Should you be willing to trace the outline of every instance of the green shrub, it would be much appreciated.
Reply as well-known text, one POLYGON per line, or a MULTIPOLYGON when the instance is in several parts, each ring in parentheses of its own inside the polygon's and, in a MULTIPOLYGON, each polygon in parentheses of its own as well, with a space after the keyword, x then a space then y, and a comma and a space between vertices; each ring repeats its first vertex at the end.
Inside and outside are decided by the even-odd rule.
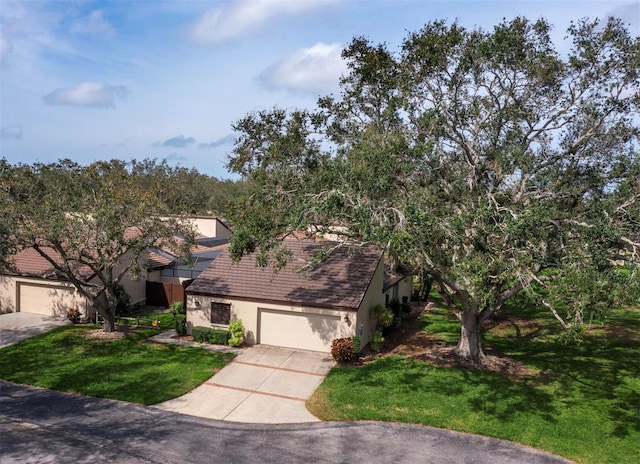
POLYGON ((212 328, 200 326, 197 326, 192 328, 192 334, 194 341, 202 343, 204 342, 208 342, 211 334, 213 330, 212 328))
POLYGON ((121 284, 116 284, 114 288, 114 292, 116 299, 116 314, 117 316, 125 314, 129 308, 131 299, 129 295, 121 284))
POLYGON ((213 329, 209 337, 209 341, 211 344, 228 345, 229 343, 230 334, 229 330, 223 329, 213 329))
POLYGON ((186 315, 180 314, 176 314, 174 317, 174 327, 177 334, 181 336, 186 335, 187 331, 187 319, 186 315))
POLYGON ((370 314, 372 318, 376 320, 376 328, 383 329, 392 325, 393 323, 394 317, 393 313, 382 304, 377 304, 370 309, 370 314))
POLYGON ((371 347, 373 351, 378 352, 381 350, 382 344, 384 342, 384 338, 382 334, 382 331, 378 330, 375 333, 373 338, 371 342, 371 347))
POLYGON ((176 301, 170 304, 169 308, 170 310, 173 315, 182 314, 186 314, 186 309, 184 306, 183 302, 179 301, 176 301))
POLYGON ((347 363, 352 361, 355 357, 355 352, 351 338, 341 338, 332 340, 331 353, 332 357, 336 362, 341 363, 347 363))
POLYGON ((354 351, 355 355, 353 356, 357 358, 361 350, 361 340, 360 336, 352 336, 351 338, 354 351))
POLYGON ((243 339, 244 331, 244 327, 241 319, 237 319, 229 323, 229 328, 230 336, 228 342, 230 346, 236 347, 242 345, 244 338, 243 339))

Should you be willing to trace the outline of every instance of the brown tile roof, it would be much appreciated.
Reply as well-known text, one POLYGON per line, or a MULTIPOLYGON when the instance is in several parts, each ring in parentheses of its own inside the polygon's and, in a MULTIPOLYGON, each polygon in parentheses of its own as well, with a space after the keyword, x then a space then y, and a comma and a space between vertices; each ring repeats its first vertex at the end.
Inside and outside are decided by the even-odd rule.
POLYGON ((293 253, 293 259, 282 269, 275 273, 272 265, 263 268, 256 266, 255 254, 250 254, 233 264, 227 250, 213 261, 187 289, 187 293, 287 304, 354 310, 358 308, 370 284, 382 256, 382 250, 372 245, 364 245, 355 247, 343 246, 336 248, 330 256, 314 268, 300 271, 304 264, 312 258, 314 252, 337 245, 337 242, 287 239, 284 243, 285 247, 293 253))
MULTIPOLYGON (((45 278, 54 277, 59 277, 52 264, 38 253, 34 248, 26 248, 16 253, 13 257, 14 270, 18 275, 42 277, 45 278)), ((87 278, 91 277, 93 273, 88 266, 80 266, 77 271, 80 278, 87 278)), ((59 254, 51 248, 47 247, 42 247, 44 252, 51 256, 59 264, 63 262, 59 254)))
POLYGON ((170 264, 175 261, 175 258, 170 258, 159 253, 153 251, 149 251, 148 256, 148 268, 152 269, 156 269, 164 267, 170 264))
POLYGON ((400 281, 406 277, 407 275, 397 272, 392 271, 391 265, 386 262, 384 272, 384 276, 383 291, 387 290, 400 281))

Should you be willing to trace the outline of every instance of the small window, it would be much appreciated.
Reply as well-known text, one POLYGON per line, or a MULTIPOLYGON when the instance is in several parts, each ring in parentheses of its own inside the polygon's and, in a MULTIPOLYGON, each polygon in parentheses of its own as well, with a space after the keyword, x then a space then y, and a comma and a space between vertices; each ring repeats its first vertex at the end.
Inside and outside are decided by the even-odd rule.
POLYGON ((230 321, 231 305, 227 303, 223 303, 211 302, 211 324, 217 324, 228 325, 230 321))

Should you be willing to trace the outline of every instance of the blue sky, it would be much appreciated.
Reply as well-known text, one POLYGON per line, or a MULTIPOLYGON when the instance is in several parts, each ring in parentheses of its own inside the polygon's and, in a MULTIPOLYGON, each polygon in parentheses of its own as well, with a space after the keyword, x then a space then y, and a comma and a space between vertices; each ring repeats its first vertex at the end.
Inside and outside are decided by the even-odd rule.
POLYGON ((477 1, 437 0, 184 0, 162 1, 127 0, 22 1, 2 0, 0 7, 0 155, 13 163, 51 162, 66 157, 83 164, 102 159, 166 159, 170 164, 196 168, 200 171, 223 179, 232 177, 223 166, 233 147, 232 123, 248 113, 277 106, 288 109, 314 107, 318 96, 337 92, 339 76, 346 70, 339 51, 355 36, 366 36, 375 43, 385 42, 391 50, 398 50, 408 31, 417 31, 429 21, 440 19, 457 20, 462 26, 489 29, 503 19, 522 15, 534 20, 543 16, 554 25, 553 37, 560 47, 569 21, 584 17, 621 16, 635 35, 640 35, 640 2, 636 0, 477 1))

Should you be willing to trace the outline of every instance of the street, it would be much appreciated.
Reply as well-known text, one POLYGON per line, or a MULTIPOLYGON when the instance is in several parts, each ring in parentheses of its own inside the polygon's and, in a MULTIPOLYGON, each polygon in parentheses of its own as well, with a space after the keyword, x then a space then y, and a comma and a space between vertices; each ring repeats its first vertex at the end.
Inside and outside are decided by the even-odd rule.
POLYGON ((238 424, 199 418, 121 402, 93 398, 22 386, 0 381, 0 463, 236 463, 336 463, 340 462, 447 463, 565 463, 569 461, 519 445, 478 436, 414 425, 372 422, 326 423, 271 425, 238 424))

